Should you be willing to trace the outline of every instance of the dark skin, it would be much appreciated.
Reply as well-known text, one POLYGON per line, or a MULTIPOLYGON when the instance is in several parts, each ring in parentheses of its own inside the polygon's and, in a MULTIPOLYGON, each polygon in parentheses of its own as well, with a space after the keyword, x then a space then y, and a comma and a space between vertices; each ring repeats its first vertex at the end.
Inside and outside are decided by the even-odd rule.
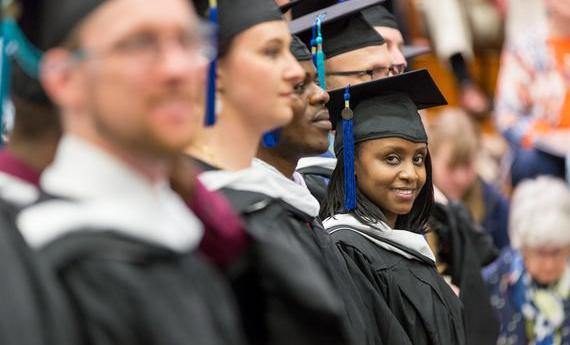
POLYGON ((292 108, 294 114, 292 122, 282 128, 278 145, 272 148, 259 147, 257 157, 270 164, 280 171, 285 176, 292 177, 298 162, 301 158, 320 154, 328 150, 328 135, 332 127, 329 118, 328 110, 325 105, 329 100, 329 94, 317 85, 317 73, 312 61, 299 61, 305 72, 305 77, 302 83, 295 87, 295 95, 292 108))
POLYGON ((398 216, 407 214, 411 211, 415 201, 425 184, 427 176, 425 162, 427 154, 427 145, 423 143, 415 143, 401 138, 384 138, 365 141, 360 145, 355 163, 355 171, 357 178, 358 188, 381 209, 385 216, 389 225, 394 229, 398 216))

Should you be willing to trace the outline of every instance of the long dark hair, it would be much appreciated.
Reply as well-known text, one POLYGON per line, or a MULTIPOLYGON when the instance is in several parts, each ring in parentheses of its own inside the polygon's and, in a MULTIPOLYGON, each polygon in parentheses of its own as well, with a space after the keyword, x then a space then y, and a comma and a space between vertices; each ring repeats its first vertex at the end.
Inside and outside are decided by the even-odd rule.
MULTIPOLYGON (((337 164, 329 183, 327 196, 321 208, 320 217, 324 219, 328 218, 340 213, 351 213, 356 219, 364 224, 371 225, 379 221, 385 222, 386 219, 381 209, 368 198, 364 194, 358 187, 356 208, 352 211, 346 212, 344 208, 344 156, 342 151, 337 157, 337 164)), ((426 181, 414 203, 411 210, 408 214, 397 217, 396 228, 423 234, 434 204, 434 195, 432 177, 431 157, 429 151, 425 158, 426 176, 426 181)), ((361 145, 356 144, 355 151, 357 152, 356 159, 360 156, 358 153, 361 145)))

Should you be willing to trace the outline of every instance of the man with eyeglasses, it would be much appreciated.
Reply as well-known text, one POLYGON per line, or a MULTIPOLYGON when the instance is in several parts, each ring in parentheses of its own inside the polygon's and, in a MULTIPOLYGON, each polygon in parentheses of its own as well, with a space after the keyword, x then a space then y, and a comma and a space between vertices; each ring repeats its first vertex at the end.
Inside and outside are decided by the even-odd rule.
POLYGON ((71 304, 86 344, 244 344, 233 300, 224 282, 195 252, 203 236, 203 225, 170 186, 168 179, 173 163, 192 138, 196 129, 203 124, 199 97, 206 66, 214 51, 209 43, 208 29, 198 20, 189 2, 185 0, 82 0, 45 0, 40 13, 23 13, 34 17, 40 37, 36 43, 45 52, 40 71, 42 86, 60 112, 64 132, 54 160, 41 178, 41 187, 46 193, 39 202, 23 210, 15 220, 26 241, 55 272, 71 304))
MULTIPOLYGON (((325 56, 326 86, 328 90, 344 87, 349 84, 353 85, 390 76, 400 71, 399 67, 395 66, 385 40, 368 22, 362 13, 358 12, 343 19, 322 25, 323 52, 325 56)), ((296 18, 334 4, 337 1, 329 0, 312 2, 302 2, 293 8, 293 17, 296 18)), ((308 32, 299 37, 310 47, 313 40, 312 33, 308 32)))

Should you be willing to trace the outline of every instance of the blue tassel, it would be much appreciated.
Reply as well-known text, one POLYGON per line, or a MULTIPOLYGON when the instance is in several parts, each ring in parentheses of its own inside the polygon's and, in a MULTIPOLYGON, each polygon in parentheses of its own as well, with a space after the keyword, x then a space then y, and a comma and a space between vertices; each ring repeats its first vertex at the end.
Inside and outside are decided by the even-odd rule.
MULTIPOLYGON (((10 104, 10 95, 12 63, 13 58, 29 77, 36 79, 39 77, 39 68, 42 55, 41 51, 36 48, 28 41, 19 28, 16 21, 12 18, 5 18, 1 20, 2 41, 0 55, 0 79, 0 134, 4 134, 4 128, 6 112, 10 104)), ((0 137, 0 146, 2 140, 0 137)))
POLYGON ((317 24, 316 21, 312 28, 312 34, 310 44, 311 52, 313 59, 313 63, 316 67, 317 63, 316 56, 317 49, 316 44, 316 30, 317 24))
POLYGON ((350 87, 349 84, 346 88, 344 96, 345 103, 345 107, 342 112, 343 141, 344 161, 344 207, 345 211, 353 211, 356 207, 356 181, 354 169, 354 148, 353 125, 353 113, 350 107, 350 87))
POLYGON ((281 131, 281 129, 276 129, 271 131, 264 134, 262 139, 262 143, 263 147, 268 148, 273 148, 277 146, 279 142, 281 131))
POLYGON ((0 133, 2 137, 0 137, 0 148, 4 144, 2 136, 5 132, 5 118, 9 115, 5 113, 9 110, 10 94, 12 56, 14 55, 15 44, 13 39, 14 33, 14 28, 11 24, 12 20, 8 19, 6 20, 2 20, 1 31, 2 29, 1 55, 0 59, 1 66, 0 71, 1 75, 0 94, 0 112, 1 110, 0 119, 0 133))
POLYGON ((325 66, 325 56, 323 50, 323 41, 321 29, 321 20, 320 15, 316 21, 317 32, 315 42, 317 48, 316 53, 314 58, 316 61, 315 65, 317 69, 317 73, 319 81, 319 84, 321 88, 326 90, 325 66))
MULTIPOLYGON (((205 126, 209 127, 214 125, 216 121, 216 80, 217 62, 217 58, 214 58, 210 63, 208 73, 206 103, 205 126)), ((213 0, 214 1, 210 1, 209 16, 209 20, 212 24, 216 25, 218 21, 217 1, 213 0)), ((217 34, 212 36, 212 44, 217 45, 217 34)))

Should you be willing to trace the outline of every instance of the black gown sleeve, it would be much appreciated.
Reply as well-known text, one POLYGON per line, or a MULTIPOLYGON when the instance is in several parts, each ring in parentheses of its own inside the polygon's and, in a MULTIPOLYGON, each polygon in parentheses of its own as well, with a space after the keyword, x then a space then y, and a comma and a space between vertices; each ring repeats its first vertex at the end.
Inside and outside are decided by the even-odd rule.
MULTIPOLYGON (((465 333, 461 302, 437 272, 434 267, 418 260, 409 259, 395 253, 390 252, 373 244, 362 236, 351 231, 340 231, 335 233, 338 243, 350 267, 364 276, 370 288, 380 295, 380 299, 385 302, 385 308, 390 315, 387 321, 381 319, 382 315, 377 316, 382 324, 398 324, 413 345, 432 344, 465 344, 465 333)), ((390 337, 390 328, 381 328, 383 337, 390 337)), ((363 290, 362 283, 359 291, 363 290)), ((397 337, 406 337, 401 335, 397 337)))
POLYGON ((296 219, 280 201, 256 193, 231 190, 226 190, 225 193, 236 209, 243 217, 250 240, 250 247, 240 270, 230 270, 228 273, 237 297, 248 340, 253 345, 311 345, 316 344, 339 345, 351 344, 349 332, 346 326, 343 306, 338 294, 327 273, 322 267, 319 250, 310 234, 310 225, 300 219, 296 219))
POLYGON ((193 253, 181 254, 108 233, 91 234, 87 231, 73 235, 69 235, 50 244, 43 252, 57 270, 60 278, 74 305, 86 345, 128 345, 132 344, 175 345, 191 344, 208 345, 240 345, 244 344, 234 304, 222 279, 202 260, 193 253))
POLYGON ((79 345, 79 338, 70 306, 60 285, 52 271, 38 254, 29 247, 17 228, 14 220, 20 208, 0 200, 0 273, 2 280, 0 284, 0 344, 7 345, 79 345))

